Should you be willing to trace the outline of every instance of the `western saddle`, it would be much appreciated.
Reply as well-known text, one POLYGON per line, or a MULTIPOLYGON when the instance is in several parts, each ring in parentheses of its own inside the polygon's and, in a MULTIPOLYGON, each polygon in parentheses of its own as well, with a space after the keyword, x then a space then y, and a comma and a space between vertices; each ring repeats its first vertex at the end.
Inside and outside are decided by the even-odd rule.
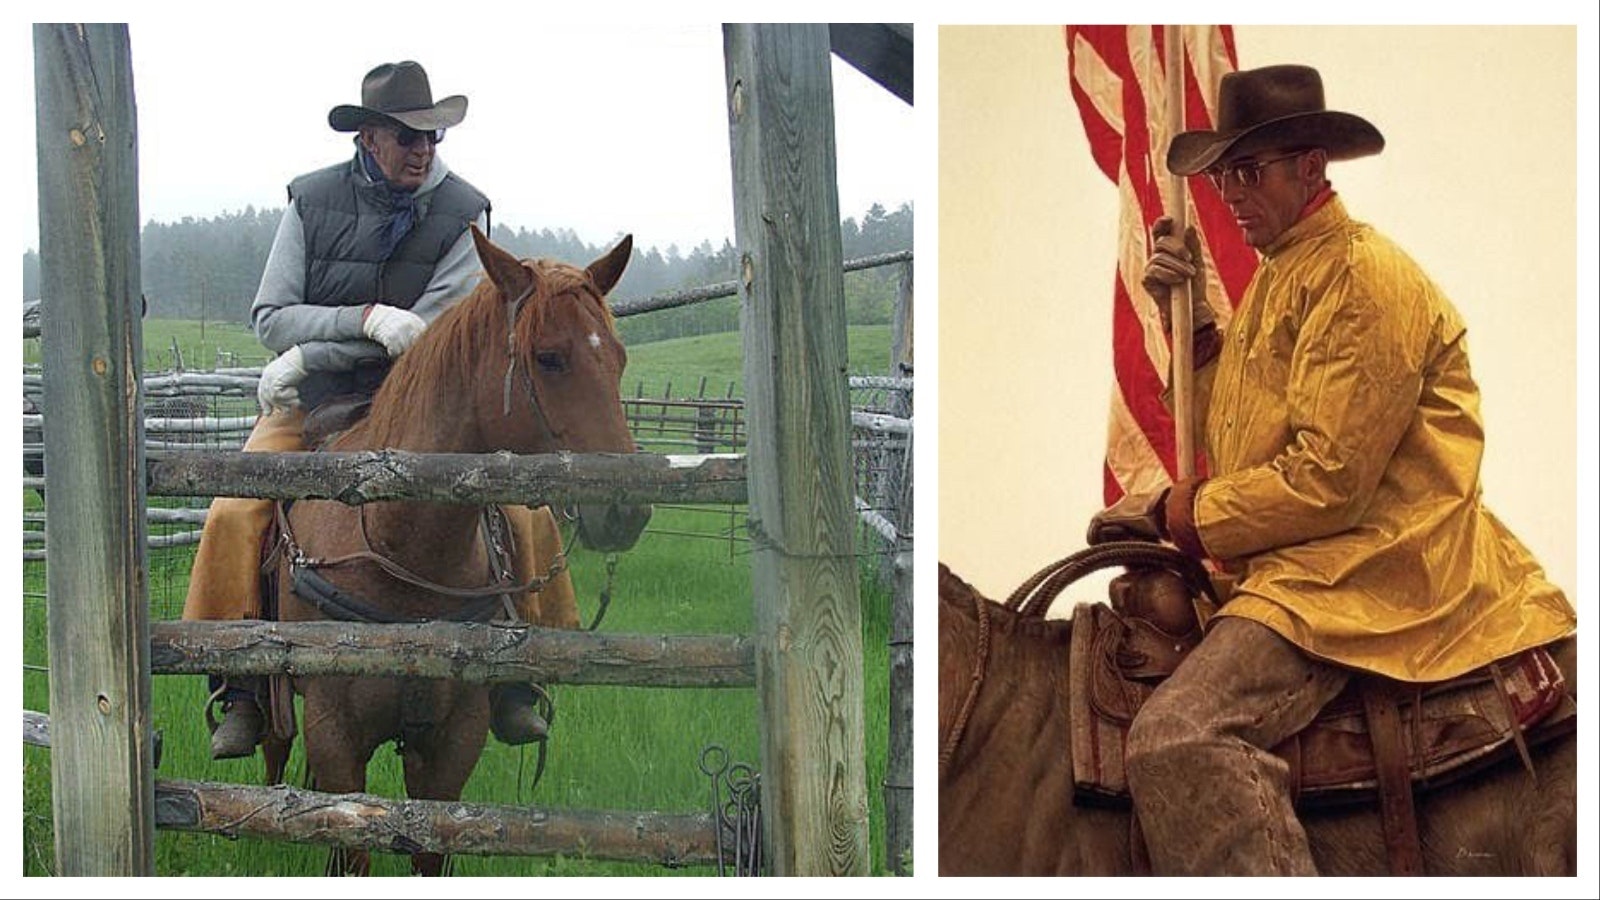
MULTIPOLYGON (((1289 763, 1296 806, 1302 810, 1375 803, 1379 807, 1393 875, 1423 875, 1413 794, 1437 789, 1517 755, 1532 774, 1530 747, 1574 733, 1577 708, 1560 669, 1546 648, 1538 647, 1445 682, 1422 684, 1402 682, 1368 673, 1360 674, 1305 730, 1273 749, 1289 763)), ((1007 606, 1040 615, 1066 583, 1089 569, 1122 562, 1128 570, 1110 583, 1110 603, 1079 603, 1073 611, 1069 682, 1075 801, 1081 805, 1129 805, 1124 760, 1128 728, 1142 704, 1202 637, 1199 615, 1214 610, 1219 597, 1205 570, 1168 548, 1119 542, 1101 545, 1044 570, 1014 592, 1007 606)), ((1136 864, 1143 844, 1135 839, 1136 864)))

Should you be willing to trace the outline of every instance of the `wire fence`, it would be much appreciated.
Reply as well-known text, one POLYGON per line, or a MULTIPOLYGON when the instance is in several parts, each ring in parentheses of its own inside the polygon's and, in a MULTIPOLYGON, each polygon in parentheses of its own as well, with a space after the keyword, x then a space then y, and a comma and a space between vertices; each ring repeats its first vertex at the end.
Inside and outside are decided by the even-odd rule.
MULTIPOLYGON (((873 562, 876 573, 888 584, 897 553, 910 545, 912 514, 912 436, 913 380, 854 376, 850 380, 855 505, 858 515, 857 554, 873 562)), ((145 377, 146 449, 236 450, 242 447, 256 421, 256 369, 229 369, 216 372, 162 372, 145 377)), ((747 447, 743 398, 709 396, 705 378, 699 380, 690 396, 638 396, 623 398, 627 417, 641 451, 667 454, 743 453, 747 447)), ((212 497, 148 497, 147 522, 147 573, 153 619, 180 618, 194 554, 212 497)), ((37 371, 24 372, 23 457, 23 598, 29 623, 44 623, 48 523, 44 508, 41 386, 37 371)), ((677 527, 648 526, 650 535, 725 543, 730 560, 749 553, 753 546, 744 505, 669 506, 680 513, 669 518, 677 527)), ((24 672, 47 673, 45 660, 23 659, 24 672)))
MULTIPOLYGON (((913 382, 911 378, 851 376, 849 382, 858 556, 875 561, 879 578, 890 584, 899 555, 911 547, 914 487, 912 482, 913 382)), ((215 360, 186 360, 175 338, 170 348, 147 348, 143 390, 146 450, 237 450, 243 446, 257 419, 256 386, 266 356, 252 357, 217 348, 215 360)), ((689 385, 668 382, 657 395, 646 396, 642 382, 622 402, 639 450, 662 454, 744 453, 748 442, 743 402, 732 382, 722 385, 702 376, 689 385)), ((212 497, 151 497, 147 515, 148 577, 154 618, 179 618, 197 544, 212 497)), ((22 373, 23 545, 25 605, 38 604, 25 619, 42 624, 48 525, 44 510, 43 374, 38 364, 24 364, 22 373)), ((730 558, 751 552, 752 540, 745 506, 666 506, 681 513, 670 518, 679 527, 648 526, 650 534, 725 543, 730 558)), ((634 315, 737 294, 737 284, 726 283, 614 305, 617 316, 634 315)), ((890 265, 911 266, 910 250, 845 262, 846 272, 890 265)), ((39 336, 38 304, 25 308, 25 337, 39 336)), ((38 661, 24 660, 24 671, 47 671, 38 661)))
MULTIPOLYGON (((913 380, 854 376, 850 380, 855 505, 862 517, 863 553, 890 553, 910 530, 913 380)), ((255 386, 260 370, 235 368, 211 372, 162 372, 144 378, 146 450, 238 450, 256 423, 255 386)), ((744 453, 747 439, 743 398, 709 395, 707 379, 701 377, 693 391, 674 394, 670 381, 660 397, 633 396, 622 399, 626 415, 640 450, 663 454, 744 453)), ((23 487, 41 501, 23 507, 24 561, 44 560, 45 526, 43 507, 43 415, 40 404, 42 383, 37 371, 24 371, 22 431, 23 487)), ((148 517, 151 549, 182 547, 197 542, 210 497, 174 498, 152 498, 148 517)), ((693 508, 707 523, 703 530, 661 532, 728 542, 732 554, 746 540, 742 508, 693 508)))

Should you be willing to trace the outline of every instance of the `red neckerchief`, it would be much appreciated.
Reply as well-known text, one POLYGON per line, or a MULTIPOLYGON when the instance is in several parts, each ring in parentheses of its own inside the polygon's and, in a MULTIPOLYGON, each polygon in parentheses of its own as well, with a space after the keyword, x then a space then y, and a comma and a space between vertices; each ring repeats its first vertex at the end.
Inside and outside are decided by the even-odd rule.
POLYGON ((1313 214, 1328 202, 1335 195, 1330 182, 1325 182, 1324 186, 1308 201, 1298 220, 1303 220, 1313 214))

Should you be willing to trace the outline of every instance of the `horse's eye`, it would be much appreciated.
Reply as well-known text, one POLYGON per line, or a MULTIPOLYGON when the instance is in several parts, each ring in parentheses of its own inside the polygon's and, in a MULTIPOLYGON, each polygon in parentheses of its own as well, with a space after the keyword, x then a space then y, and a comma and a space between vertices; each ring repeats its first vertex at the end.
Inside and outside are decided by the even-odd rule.
POLYGON ((540 370, 546 373, 558 374, 567 371, 566 360, 562 354, 555 352, 541 352, 536 354, 536 361, 540 370))

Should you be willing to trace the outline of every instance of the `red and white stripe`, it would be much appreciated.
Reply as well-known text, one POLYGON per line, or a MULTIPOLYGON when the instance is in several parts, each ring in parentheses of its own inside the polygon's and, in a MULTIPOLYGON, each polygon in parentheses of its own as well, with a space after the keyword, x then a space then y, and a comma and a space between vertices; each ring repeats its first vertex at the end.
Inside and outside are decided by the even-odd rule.
MULTIPOLYGON (((1113 304, 1113 358, 1115 377, 1104 471, 1104 497, 1108 506, 1126 493, 1156 490, 1172 481, 1177 470, 1173 419, 1160 400, 1168 378, 1170 350, 1154 305, 1139 283, 1150 247, 1149 226, 1169 208, 1169 178, 1164 162, 1171 130, 1165 120, 1166 84, 1162 26, 1066 25, 1071 93, 1078 107, 1096 164, 1116 186, 1121 197, 1113 304)), ((1207 298, 1220 325, 1225 325, 1255 270, 1258 261, 1216 190, 1204 178, 1191 178, 1187 184, 1188 220, 1198 233, 1206 256, 1207 298)), ((1214 120, 1214 103, 1221 76, 1238 67, 1231 26, 1182 26, 1185 55, 1185 130, 1210 129, 1214 120)), ((1204 460, 1197 457, 1194 472, 1204 474, 1204 460)))

